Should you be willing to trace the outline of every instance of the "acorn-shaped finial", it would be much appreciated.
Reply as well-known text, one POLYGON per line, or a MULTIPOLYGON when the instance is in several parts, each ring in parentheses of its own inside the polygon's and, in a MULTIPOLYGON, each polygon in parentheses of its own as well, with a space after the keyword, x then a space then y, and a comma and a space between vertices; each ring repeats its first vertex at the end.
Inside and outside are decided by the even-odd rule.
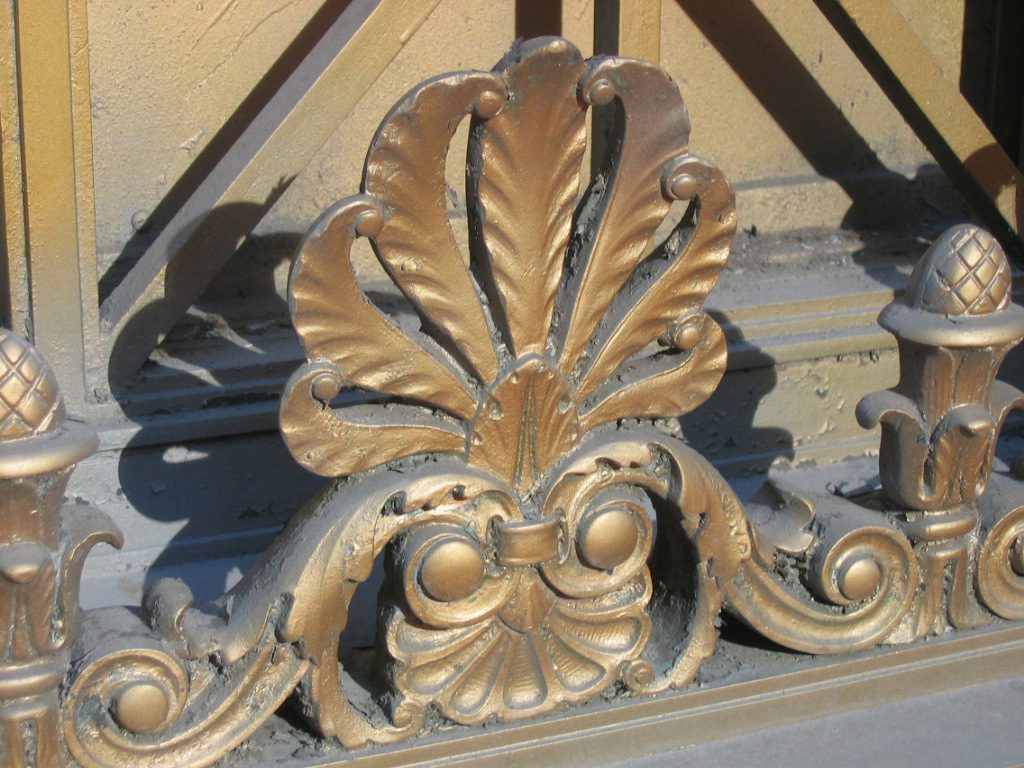
POLYGON ((1010 265, 1000 245, 990 234, 969 223, 948 228, 931 246, 915 267, 903 296, 886 307, 879 316, 879 323, 901 340, 933 347, 958 348, 983 348, 1017 343, 1024 335, 1024 310, 1010 302, 1011 274, 1010 265))
POLYGON ((1011 274, 1009 263, 1001 247, 991 234, 973 225, 963 224, 951 228, 935 241, 917 265, 908 283, 905 301, 912 307, 932 314, 985 316, 1003 309, 1008 305, 1011 274))
POLYGON ((18 479, 64 470, 93 453, 98 445, 97 434, 86 425, 67 421, 64 402, 57 379, 51 367, 34 347, 25 339, 7 329, 0 328, 0 479, 18 479))
POLYGON ((47 363, 28 341, 9 330, 0 327, 0 440, 15 440, 38 435, 56 430, 65 420, 64 403, 55 374, 47 363))
POLYGON ((975 502, 985 490, 990 470, 991 450, 1006 405, 993 396, 993 380, 1006 353, 1024 337, 1024 309, 1010 302, 1011 270, 1002 248, 990 234, 972 225, 963 224, 950 228, 932 244, 913 271, 904 295, 885 307, 878 322, 896 336, 900 355, 900 381, 893 390, 868 394, 857 406, 858 421, 868 429, 881 422, 880 469, 885 496, 900 506, 917 510, 946 510, 975 502))

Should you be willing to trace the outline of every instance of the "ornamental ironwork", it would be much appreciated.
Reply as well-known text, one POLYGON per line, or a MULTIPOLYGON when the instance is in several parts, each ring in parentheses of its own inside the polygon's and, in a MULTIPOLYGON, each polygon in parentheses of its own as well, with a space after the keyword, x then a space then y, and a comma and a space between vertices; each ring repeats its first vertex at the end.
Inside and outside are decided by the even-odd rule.
POLYGON ((66 421, 54 376, 26 341, 6 333, 0 340, 0 480, 3 484, 0 599, 8 606, 0 665, 0 719, 5 765, 209 765, 247 738, 290 696, 314 730, 350 748, 411 738, 434 716, 465 725, 543 715, 614 689, 621 695, 646 695, 687 687, 716 645, 718 616, 724 609, 784 647, 810 653, 843 653, 1024 615, 1024 509, 1013 502, 1017 480, 991 470, 995 441, 1005 416, 1024 396, 993 377, 1004 354, 1024 337, 1024 311, 1009 303, 1009 267, 997 242, 974 226, 955 227, 934 243, 898 300, 879 319, 899 340, 902 376, 896 389, 867 396, 857 411, 864 426, 882 423, 881 489, 851 500, 776 483, 777 503, 767 517, 744 507, 724 479, 664 422, 697 408, 714 391, 726 367, 726 338, 702 306, 725 264, 736 221, 732 191, 716 165, 688 152, 689 119, 677 86, 658 66, 633 59, 583 56, 565 40, 546 38, 517 45, 493 71, 446 74, 415 87, 383 120, 367 156, 361 192, 326 210, 299 246, 289 282, 289 306, 307 361, 288 381, 279 412, 283 437, 299 464, 332 480, 294 518, 248 575, 225 596, 200 608, 182 581, 160 580, 147 591, 140 616, 125 610, 77 612, 77 573, 91 544, 121 540, 102 513, 61 502, 70 468, 96 448, 94 435, 66 421), (379 696, 359 686, 338 659, 351 599, 381 561, 386 575, 377 601, 379 696), (349 255, 357 238, 368 239, 387 274, 420 318, 417 329, 380 310, 360 287, 349 255), (468 118, 469 258, 463 255, 448 219, 445 168, 454 132, 468 118), (588 109, 615 110, 615 132, 606 164, 581 191, 588 109), (648 245, 676 200, 689 206, 670 234, 652 250, 648 245), (348 387, 380 395, 354 405, 337 396, 348 387))

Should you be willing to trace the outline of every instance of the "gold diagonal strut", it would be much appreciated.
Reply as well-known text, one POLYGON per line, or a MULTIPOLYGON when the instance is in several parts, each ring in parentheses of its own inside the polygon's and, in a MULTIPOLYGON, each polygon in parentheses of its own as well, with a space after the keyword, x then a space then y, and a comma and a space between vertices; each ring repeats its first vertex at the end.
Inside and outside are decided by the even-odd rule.
POLYGON ((196 299, 245 236, 252 230, 287 185, 306 165, 430 13, 440 0, 356 0, 347 8, 208 174, 201 184, 103 304, 100 314, 108 336, 117 339, 117 359, 112 361, 112 379, 132 374, 152 351, 152 340, 161 338, 196 299), (220 217, 215 228, 210 214, 231 205, 232 217, 220 217), (145 308, 148 314, 145 323, 128 323, 145 308))
POLYGON ((819 8, 843 38, 985 223, 1001 234, 1003 240, 1019 238, 1024 217, 1024 178, 956 87, 945 78, 937 62, 906 20, 889 0, 814 0, 819 8))

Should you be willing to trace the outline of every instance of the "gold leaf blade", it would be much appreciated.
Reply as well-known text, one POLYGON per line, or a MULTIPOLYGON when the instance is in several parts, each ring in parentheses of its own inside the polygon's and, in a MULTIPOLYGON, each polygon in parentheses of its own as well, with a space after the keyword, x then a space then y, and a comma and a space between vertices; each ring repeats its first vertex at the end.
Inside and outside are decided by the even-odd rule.
POLYGON ((627 418, 675 417, 690 412, 705 401, 713 393, 726 369, 727 349, 724 334, 716 322, 708 316, 704 316, 700 342, 696 348, 685 354, 668 367, 650 358, 638 362, 627 383, 602 396, 581 414, 581 426, 586 432, 600 424, 627 418))
POLYGON ((694 156, 686 156, 679 161, 671 178, 680 179, 684 177, 695 190, 698 209, 696 229, 668 267, 633 304, 624 311, 618 321, 598 343, 599 347, 578 387, 578 397, 585 398, 613 373, 623 361, 666 332, 669 325, 687 313, 699 309, 715 285, 728 259, 730 243, 737 227, 733 192, 720 171, 710 163, 694 156))
POLYGON ((623 124, 617 157, 612 157, 612 167, 603 169, 592 186, 578 223, 575 262, 565 298, 571 306, 571 315, 564 329, 559 365, 564 374, 571 374, 586 346, 618 292, 643 257, 648 242, 672 204, 662 192, 662 177, 671 161, 686 151, 691 124, 679 91, 668 75, 653 64, 631 59, 605 57, 589 60, 581 86, 583 97, 597 105, 606 104, 617 98, 623 124))
MULTIPOLYGON (((646 641, 649 631, 649 620, 642 603, 637 603, 605 616, 566 612, 556 609, 549 618, 548 627, 551 633, 569 647, 608 669, 625 657, 632 655, 646 641)), ((563 607, 564 603, 560 603, 559 608, 563 607)))
POLYGON ((473 659, 472 663, 463 669, 454 683, 444 694, 440 701, 444 713, 455 721, 469 724, 480 721, 499 708, 489 704, 499 691, 499 681, 505 669, 511 643, 508 631, 499 626, 490 645, 473 659))
POLYGON ((289 279, 289 303, 294 325, 308 358, 329 360, 341 370, 346 381, 361 387, 404 397, 440 408, 466 419, 471 418, 476 408, 476 399, 454 366, 425 351, 374 306, 359 287, 350 260, 350 250, 358 229, 371 231, 380 224, 380 206, 372 197, 361 195, 348 198, 329 209, 315 223, 300 245, 289 279))
POLYGON ((435 697, 460 677, 473 660, 486 653, 498 638, 500 631, 493 622, 485 621, 469 627, 446 630, 429 629, 408 623, 399 618, 388 629, 389 652, 403 664, 404 685, 413 695, 435 697), (420 649, 432 639, 436 649, 431 653, 422 653, 420 649))
POLYGON ((537 39, 515 48, 502 73, 508 85, 509 103, 494 119, 476 122, 470 141, 467 179, 470 203, 470 230, 474 257, 486 262, 484 283, 498 324, 516 355, 544 352, 551 325, 579 183, 580 167, 586 142, 585 107, 577 97, 577 83, 585 68, 579 51, 565 40, 537 39))
POLYGON ((540 357, 530 356, 492 389, 470 427, 470 437, 467 458, 471 464, 484 468, 522 492, 534 487, 558 458, 562 456, 578 438, 579 432, 572 392, 566 381, 540 357))
POLYGON ((542 662, 533 642, 535 636, 510 633, 511 642, 509 655, 504 664, 508 670, 502 693, 502 704, 513 712, 534 709, 542 705, 548 695, 548 686, 545 677, 545 666, 542 662))
POLYGON ((571 692, 585 692, 601 685, 607 674, 606 669, 563 641, 553 633, 545 638, 546 651, 551 661, 551 665, 560 684, 571 692))
POLYGON ((328 363, 314 362, 299 369, 288 382, 280 411, 281 431, 286 444, 296 460, 308 470, 325 477, 342 477, 366 470, 387 462, 417 454, 439 452, 458 453, 464 451, 465 439, 464 433, 421 409, 409 407, 391 412, 380 406, 355 407, 332 409, 316 397, 316 391, 332 380, 340 389, 341 379, 338 369, 328 363))
POLYGON ((387 272, 418 311, 427 331, 485 384, 497 377, 498 364, 490 331, 478 298, 476 285, 458 247, 449 218, 444 164, 452 137, 462 119, 475 109, 498 110, 506 99, 504 84, 498 76, 477 71, 440 76, 419 86, 398 103, 381 124, 367 154, 362 190, 384 202, 384 221, 380 232, 372 238, 375 252, 387 272))

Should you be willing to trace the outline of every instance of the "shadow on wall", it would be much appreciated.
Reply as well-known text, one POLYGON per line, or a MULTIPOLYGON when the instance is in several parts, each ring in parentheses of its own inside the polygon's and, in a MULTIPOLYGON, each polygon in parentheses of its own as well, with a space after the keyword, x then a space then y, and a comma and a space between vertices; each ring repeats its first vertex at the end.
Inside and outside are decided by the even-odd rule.
MULTIPOLYGON (((248 532, 252 552, 258 552, 294 509, 324 482, 299 468, 286 449, 275 427, 244 440, 208 439, 179 448, 147 447, 151 442, 144 428, 124 451, 119 468, 120 483, 131 504, 147 519, 162 524, 185 523, 153 565, 157 569, 219 551, 216 538, 248 532), (189 499, 205 497, 219 501, 220 509, 191 509, 189 499)), ((839 183, 853 201, 842 222, 845 229, 862 230, 893 219, 892 197, 921 198, 913 182, 887 168, 751 0, 680 0, 679 4, 820 175, 839 183), (879 186, 894 191, 880 196, 879 186)), ((776 387, 778 374, 769 355, 760 362, 729 373, 719 390, 699 410, 681 420, 687 438, 714 461, 725 464, 738 453, 754 454, 762 467, 777 457, 794 458, 793 434, 781 427, 754 425, 760 400, 776 387)), ((244 270, 254 293, 275 297, 269 313, 284 320, 288 315, 284 301, 277 296, 273 282, 274 267, 291 256, 300 235, 283 234, 249 238, 224 271, 244 270)), ((157 344, 151 318, 163 309, 157 304, 137 314, 119 336, 111 357, 111 375, 119 370, 122 344, 157 344)), ((267 204, 242 204, 217 208, 204 218, 203 230, 231 229, 266 210, 267 204)), ((191 584, 199 600, 219 594, 234 565, 225 561, 222 570, 205 573, 191 584)), ((182 264, 204 258, 201 248, 195 248, 167 270, 165 286, 169 296, 190 280, 182 264)), ((176 382, 176 391, 208 390, 210 382, 182 371, 176 382)), ((256 361, 264 351, 257 345, 237 352, 256 361)), ((729 341, 734 346, 748 343, 735 332, 729 341)), ((174 243, 170 252, 177 252, 185 243, 174 243)))
MULTIPOLYGON (((751 0, 677 0, 679 6, 718 52, 818 174, 839 184, 852 201, 842 221, 843 229, 860 231, 895 225, 906 226, 907 220, 936 219, 938 213, 922 202, 918 182, 888 169, 766 17, 751 0)), ((808 13, 818 12, 813 6, 809 6, 808 13)), ((746 227, 757 222, 743 222, 746 227)))
MULTIPOLYGON (((119 456, 118 473, 121 491, 145 519, 139 526, 184 524, 156 560, 148 578, 159 575, 160 568, 224 550, 215 540, 230 531, 247 530, 253 533, 248 543, 254 553, 263 549, 272 532, 276 532, 299 504, 294 499, 306 500, 323 482, 305 472, 291 459, 276 429, 250 436, 243 447, 238 441, 210 439, 177 446, 154 446, 145 425, 119 456), (216 501, 217 509, 192 507, 192 500, 205 497, 216 501)), ((100 281, 99 294, 104 301, 189 200, 221 169, 220 164, 331 27, 351 4, 351 0, 323 3, 255 85, 147 218, 100 281)), ((164 288, 168 297, 191 289, 188 263, 200 265, 210 256, 205 240, 234 242, 250 232, 293 179, 283 179, 263 202, 220 206, 203 216, 196 233, 171 244, 169 253, 179 255, 166 271, 164 288), (189 252, 177 254, 187 244, 189 252)), ((279 260, 290 258, 300 235, 287 233, 249 239, 221 271, 222 275, 244 267, 250 280, 257 283, 250 292, 274 296, 272 272, 279 260), (253 270, 252 258, 267 254, 273 257, 253 270)), ((136 366, 124 364, 127 357, 142 359, 157 345, 157 322, 170 309, 165 301, 143 309, 119 332, 108 364, 108 381, 117 381, 126 367, 134 384, 147 375, 134 376, 136 366), (128 353, 130 348, 145 350, 141 358, 128 353)), ((199 601, 220 594, 236 565, 218 561, 201 573, 183 574, 199 601)), ((196 396, 188 390, 209 392, 209 382, 182 372, 172 389, 184 398, 196 396)), ((257 361, 263 352, 257 344, 235 352, 257 361)), ((287 319, 287 307, 280 299, 272 314, 287 319)), ((160 540, 161 534, 150 529, 135 540, 160 540)), ((219 330, 229 333, 234 330, 226 324, 219 330)), ((134 537, 126 530, 129 548, 134 537)), ((132 397, 117 395, 126 404, 132 397)))
MULTIPOLYGON (((680 422, 685 440, 708 459, 733 483, 742 483, 742 478, 762 471, 777 459, 791 460, 795 457, 793 433, 783 427, 754 425, 761 400, 777 387, 778 379, 774 359, 746 341, 738 329, 730 327, 727 333, 731 355, 738 347, 747 346, 747 363, 744 368, 727 372, 719 386, 707 401, 692 413, 681 417, 680 422)), ((710 314, 725 328, 728 324, 728 318, 711 309, 710 314)), ((762 483, 759 478, 750 489, 738 487, 737 492, 744 496, 762 483)))
MULTIPOLYGON (((101 301, 107 297, 164 228, 169 225, 182 207, 217 170, 218 165, 280 90, 329 29, 351 5, 352 0, 334 0, 322 4, 250 91, 219 128, 147 218, 146 225, 134 233, 115 261, 98 282, 101 301)), ((239 207, 233 214, 233 219, 245 221, 245 214, 258 214, 253 226, 263 216, 254 205, 254 211, 239 207)), ((264 213, 276 198, 273 193, 263 209, 264 213)), ((228 230, 241 236, 251 230, 228 230)), ((288 183, 278 186, 281 192, 288 183)))
MULTIPOLYGON (((989 199, 996 200, 1003 195, 1012 194, 1015 202, 1015 223, 1017 232, 1024 232, 1024 186, 1020 182, 1020 177, 1009 175, 1002 176, 991 173, 991 169, 1005 167, 1006 154, 1002 147, 994 143, 986 146, 970 155, 964 163, 966 169, 977 179, 987 180, 988 183, 983 186, 983 191, 989 199), (1001 162, 993 162, 997 156, 1001 162)), ((1024 246, 1018 238, 1008 249, 1008 255, 1015 258, 1019 266, 1024 260, 1024 246)))
MULTIPOLYGON (((149 420, 138 419, 141 428, 120 454, 118 469, 120 487, 128 502, 147 521, 140 523, 137 541, 151 541, 167 535, 152 526, 181 526, 153 562, 145 582, 173 573, 182 576, 200 602, 218 596, 245 566, 248 555, 260 552, 296 509, 326 481, 303 470, 290 456, 274 424, 265 432, 249 433, 243 441, 232 437, 206 439, 171 445, 155 444, 149 420), (207 560, 200 566, 180 570, 180 563, 207 560)), ((262 378, 258 372, 267 368, 267 350, 261 346, 261 335, 250 324, 269 324, 278 339, 288 319, 287 303, 276 292, 274 270, 291 257, 301 236, 292 232, 250 237, 222 270, 225 285, 214 285, 195 306, 202 321, 178 327, 174 332, 180 343, 215 335, 228 341, 217 349, 252 376, 252 387, 237 395, 217 397, 210 387, 216 372, 203 377, 184 369, 160 371, 168 380, 159 386, 164 403, 178 399, 192 419, 201 419, 204 410, 236 405, 243 412, 250 404, 278 400, 280 392, 259 389, 260 378, 274 379, 275 371, 262 378), (226 318, 216 297, 232 291, 239 318, 226 318), (259 318, 245 310, 253 302, 259 303, 259 318)), ((163 310, 155 303, 133 317, 115 343, 110 362, 111 372, 120 369, 120 344, 158 343, 150 318, 163 310)), ((148 363, 118 396, 127 412, 144 413, 150 409, 140 404, 154 369, 148 363)), ((229 205, 206 216, 207 226, 216 226, 239 213, 229 205)), ((176 290, 176 270, 167 271, 166 291, 176 290)))

